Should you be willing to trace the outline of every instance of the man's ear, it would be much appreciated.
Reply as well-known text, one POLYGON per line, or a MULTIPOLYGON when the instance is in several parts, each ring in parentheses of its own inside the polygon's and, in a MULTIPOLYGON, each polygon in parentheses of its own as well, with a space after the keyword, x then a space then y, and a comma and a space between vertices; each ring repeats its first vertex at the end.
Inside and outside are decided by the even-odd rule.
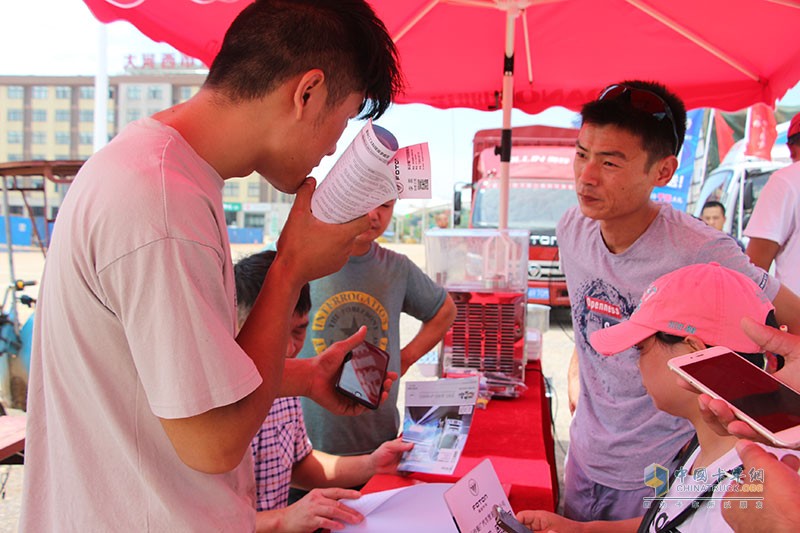
POLYGON ((706 349, 708 347, 699 338, 694 335, 689 335, 685 337, 683 342, 689 345, 692 351, 698 351, 706 349))
POLYGON ((293 99, 297 119, 302 118, 303 114, 308 111, 309 106, 321 107, 325 103, 327 96, 327 92, 324 87, 325 76, 323 71, 319 69, 312 69, 301 76, 295 88, 293 99))
POLYGON ((657 173, 656 177, 655 186, 660 187, 667 185, 674 175, 678 167, 679 162, 676 156, 670 155, 654 163, 655 168, 657 173))

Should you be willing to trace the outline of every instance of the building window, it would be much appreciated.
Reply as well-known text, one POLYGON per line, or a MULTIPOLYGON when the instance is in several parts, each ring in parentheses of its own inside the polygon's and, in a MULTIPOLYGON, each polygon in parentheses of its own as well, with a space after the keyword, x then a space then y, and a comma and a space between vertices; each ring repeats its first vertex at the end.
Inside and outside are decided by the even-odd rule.
POLYGON ((10 121, 22 121, 23 119, 23 113, 21 109, 8 109, 7 114, 7 120, 10 121))
POLYGON ((32 99, 48 99, 48 86, 32 86, 32 99))
POLYGON ((181 101, 183 101, 187 100, 192 97, 193 93, 193 87, 184 86, 180 88, 180 97, 181 101))
POLYGON ((79 140, 80 144, 85 145, 89 145, 93 144, 93 133, 91 132, 80 132, 79 135, 79 140))
POLYGON ((7 87, 7 97, 10 99, 22 99, 24 96, 24 88, 21 86, 12 85, 7 87))
POLYGON ((33 109, 32 112, 32 122, 47 122, 47 111, 43 109, 33 109))
MULTIPOLYGON (((71 159, 69 155, 70 154, 57 154, 54 159, 61 160, 69 160, 71 159)), ((63 185, 57 184, 56 185, 56 189, 55 187, 56 192, 60 192, 61 190, 65 190, 63 185)))
POLYGON ((70 136, 69 132, 55 132, 55 143, 58 145, 70 145, 70 136))
POLYGON ((56 122, 70 122, 70 110, 62 109, 56 109, 55 112, 55 118, 56 122))
MULTIPOLYGON (((10 153, 6 155, 9 162, 22 161, 22 155, 18 153, 10 153)), ((11 212, 13 214, 14 214, 12 210, 11 212)), ((20 213, 21 215, 21 210, 20 213)))
POLYGON ((22 144, 23 140, 23 136, 22 132, 18 131, 7 131, 7 144, 22 144))
POLYGON ((126 93, 127 99, 132 100, 141 100, 141 87, 137 85, 129 85, 126 89, 126 93))
POLYGON ((90 110, 80 110, 79 113, 79 118, 80 122, 93 122, 94 118, 94 114, 93 110, 89 109, 90 110))
POLYGON ((239 183, 235 182, 225 183, 223 190, 223 196, 233 196, 235 197, 239 195, 239 183))
POLYGON ((46 132, 38 131, 34 131, 36 132, 32 132, 32 136, 31 139, 33 144, 45 144, 46 142, 46 136, 47 138, 46 132))
POLYGON ((139 109, 128 109, 126 112, 126 121, 128 122, 132 122, 140 119, 141 117, 141 110, 139 109))
POLYGON ((253 196, 258 197, 260 194, 260 183, 257 181, 253 182, 249 182, 248 184, 248 188, 247 195, 253 197, 253 196))
POLYGON ((250 228, 264 228, 265 215, 261 213, 245 213, 244 222, 244 226, 250 228))
POLYGON ((55 90, 57 99, 70 99, 71 95, 71 88, 68 86, 57 86, 55 90))
POLYGON ((45 212, 43 206, 30 206, 30 211, 32 216, 35 217, 43 217, 45 212))
POLYGON ((79 91, 79 95, 81 99, 93 99, 94 97, 94 87, 92 86, 81 86, 79 91))
POLYGON ((159 100, 163 98, 163 89, 159 86, 149 86, 147 93, 147 98, 151 100, 159 100))

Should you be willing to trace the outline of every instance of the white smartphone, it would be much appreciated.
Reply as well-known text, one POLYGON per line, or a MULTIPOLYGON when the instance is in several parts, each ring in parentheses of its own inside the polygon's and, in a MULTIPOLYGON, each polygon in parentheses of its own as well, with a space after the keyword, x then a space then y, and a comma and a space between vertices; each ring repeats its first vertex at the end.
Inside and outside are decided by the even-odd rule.
POLYGON ((713 397, 726 401, 731 407, 737 417, 745 422, 771 442, 781 447, 796 448, 800 445, 800 394, 774 377, 743 358, 729 348, 718 346, 671 359, 668 364, 671 369, 697 388, 713 397))

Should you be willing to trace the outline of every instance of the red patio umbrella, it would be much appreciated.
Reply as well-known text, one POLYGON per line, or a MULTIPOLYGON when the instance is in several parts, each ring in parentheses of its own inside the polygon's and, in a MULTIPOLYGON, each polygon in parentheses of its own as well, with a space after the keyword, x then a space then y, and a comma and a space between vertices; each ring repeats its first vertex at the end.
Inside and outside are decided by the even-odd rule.
MULTIPOLYGON (((770 106, 800 79, 800 0, 369 0, 397 43, 408 87, 397 103, 423 103, 442 108, 504 109, 504 128, 509 131, 502 154, 510 152, 510 107, 534 114, 556 105, 576 110, 608 83, 628 78, 661 80, 682 97, 689 108, 710 107, 734 111, 762 101, 770 106), (520 74, 513 76, 514 52, 520 74)), ((214 57, 229 23, 250 0, 84 0, 100 21, 127 19, 153 40, 165 42, 209 64, 214 57)), ((501 165, 501 178, 507 175, 507 163, 501 165)), ((501 208, 501 228, 508 213, 501 208)), ((507 186, 501 200, 507 206, 507 186)))

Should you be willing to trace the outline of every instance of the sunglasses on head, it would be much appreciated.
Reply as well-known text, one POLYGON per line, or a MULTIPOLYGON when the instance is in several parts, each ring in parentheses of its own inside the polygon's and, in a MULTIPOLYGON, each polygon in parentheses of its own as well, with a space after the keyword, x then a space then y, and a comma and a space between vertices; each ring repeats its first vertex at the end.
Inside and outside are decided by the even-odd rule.
POLYGON ((659 121, 667 119, 671 126, 674 139, 673 138, 674 155, 678 155, 681 146, 674 118, 669 105, 659 96, 655 93, 649 90, 636 88, 621 84, 614 84, 603 90, 598 98, 598 101, 623 99, 635 109, 647 113, 659 121))

